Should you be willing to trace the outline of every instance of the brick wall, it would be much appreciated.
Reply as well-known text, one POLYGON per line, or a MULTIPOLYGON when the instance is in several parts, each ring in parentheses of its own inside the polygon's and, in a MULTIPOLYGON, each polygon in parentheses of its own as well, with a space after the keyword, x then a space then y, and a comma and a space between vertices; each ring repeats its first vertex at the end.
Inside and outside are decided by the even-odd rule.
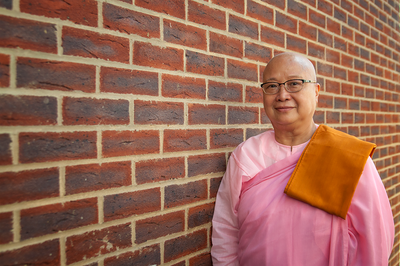
POLYGON ((0 0, 0 265, 88 265, 93 266, 162 264, 167 265, 210 265, 211 220, 216 193, 230 152, 242 141, 271 127, 261 105, 262 94, 259 85, 265 64, 274 55, 283 51, 294 51, 308 55, 315 65, 322 88, 316 122, 327 124, 378 145, 374 160, 387 190, 395 218, 396 238, 390 265, 399 265, 400 193, 400 51, 399 0, 147 0, 0 0))

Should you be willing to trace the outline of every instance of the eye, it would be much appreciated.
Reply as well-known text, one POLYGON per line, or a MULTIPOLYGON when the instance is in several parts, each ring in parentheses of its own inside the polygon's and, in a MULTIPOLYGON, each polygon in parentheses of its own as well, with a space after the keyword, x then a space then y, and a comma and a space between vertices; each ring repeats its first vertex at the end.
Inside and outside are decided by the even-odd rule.
POLYGON ((301 80, 293 80, 288 82, 288 86, 298 86, 302 84, 301 80))
POLYGON ((266 89, 274 89, 278 87, 278 84, 276 83, 267 83, 269 84, 265 84, 266 89))

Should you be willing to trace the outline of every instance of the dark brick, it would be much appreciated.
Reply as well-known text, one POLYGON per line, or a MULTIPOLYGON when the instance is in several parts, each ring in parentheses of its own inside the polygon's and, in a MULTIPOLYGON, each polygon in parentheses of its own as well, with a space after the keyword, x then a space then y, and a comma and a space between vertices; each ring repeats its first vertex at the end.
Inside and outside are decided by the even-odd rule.
POLYGON ((100 75, 100 89, 102 92, 106 92, 126 94, 134 94, 145 95, 158 96, 158 75, 157 73, 133 70, 114 68, 102 67, 100 75))
POLYGON ((201 150, 207 148, 206 131, 204 130, 164 130, 164 142, 163 151, 166 152, 186 151, 189 150, 201 150))
POLYGON ((10 134, 0 134, 0 165, 8 165, 12 164, 12 157, 10 143, 11 145, 11 139, 9 135, 10 134))
POLYGON ((159 243, 155 245, 146 247, 140 249, 133 252, 129 252, 121 254, 117 256, 106 258, 104 261, 104 266, 130 266, 135 265, 139 266, 154 265, 160 265, 160 248, 159 243))
POLYGON ((197 201, 206 200, 208 196, 208 189, 206 180, 202 180, 180 185, 172 185, 165 187, 165 208, 170 208, 195 202, 197 201))
POLYGON ((65 132, 61 133, 51 132, 45 133, 20 133, 19 140, 19 161, 22 163, 45 162, 64 160, 72 160, 96 158, 97 157, 96 134, 95 132, 65 132))
POLYGON ((275 18, 276 22, 276 26, 284 30, 297 34, 297 20, 293 18, 292 17, 279 12, 280 11, 277 11, 275 12, 276 16, 275 18))
POLYGON ((315 111, 313 118, 315 122, 315 123, 320 124, 324 124, 325 122, 325 111, 315 111))
POLYGON ((8 55, 0 54, 0 87, 9 87, 10 83, 10 56, 8 55))
POLYGON ((263 5, 257 4, 259 3, 252 1, 254 0, 247 0, 247 16, 251 17, 263 22, 273 25, 274 21, 274 13, 273 9, 270 8, 263 5))
POLYGON ((145 0, 135 0, 135 5, 161 13, 176 17, 183 19, 185 18, 185 0, 151 0, 153 1, 145 0))
POLYGON ((11 10, 13 5, 12 4, 12 0, 0 0, 0 7, 1 7, 11 10))
POLYGON ((157 159, 145 161, 140 161, 136 163, 135 168, 135 173, 136 183, 139 184, 158 182, 171 180, 176 179, 185 178, 185 162, 183 157, 178 157, 176 158, 169 158, 157 159))
POLYGON ((262 46, 246 42, 245 43, 245 57, 249 59, 254 60, 261 62, 265 62, 269 61, 272 57, 272 49, 267 47, 262 46))
POLYGON ((195 252, 207 248, 207 241, 208 237, 206 228, 192 233, 173 239, 169 240, 168 239, 165 243, 164 262, 168 262, 195 252))
MULTIPOLYGON (((13 241, 13 213, 11 212, 7 212, 5 213, 0 213, 0 244, 7 244, 13 241)), ((0 252, 0 258, 2 258, 2 254, 0 252)))
POLYGON ((340 94, 340 83, 335 81, 330 80, 326 80, 326 87, 325 91, 328 92, 334 93, 336 94, 340 94))
POLYGON ((91 231, 78 235, 69 236, 66 240, 66 256, 67 264, 73 263, 88 259, 112 252, 132 246, 131 235, 132 228, 130 223, 109 227, 99 230, 91 231))
POLYGON ((18 47, 24 49, 44 52, 53 54, 57 53, 57 41, 55 25, 53 24, 39 22, 17 18, 13 18, 5 16, 0 16, 0 47, 11 48, 16 48, 18 47))
POLYGON ((228 112, 228 124, 258 124, 259 120, 259 109, 256 107, 229 107, 228 112))
POLYGON ((337 109, 347 109, 347 98, 345 98, 335 97, 334 102, 334 108, 337 109))
POLYGON ((365 114, 361 113, 355 113, 354 116, 354 122, 357 123, 365 123, 365 114))
POLYGON ((328 95, 319 94, 318 101, 318 107, 323 108, 333 108, 333 97, 328 95))
POLYGON ((215 178, 211 178, 210 181, 210 198, 215 198, 217 194, 222 178, 223 177, 219 177, 215 178))
POLYGON ((104 125, 109 124, 113 125, 122 124, 129 124, 129 102, 125 100, 95 99, 91 98, 73 98, 65 97, 63 101, 63 124, 68 125, 104 125))
POLYGON ((135 124, 178 124, 182 125, 184 122, 184 108, 183 103, 160 102, 146 101, 142 101, 138 100, 134 102, 135 109, 134 116, 134 120, 135 124))
POLYGON ((188 159, 188 176, 190 177, 199 175, 203 175, 211 173, 221 172, 225 171, 226 167, 226 163, 225 154, 223 153, 218 153, 214 154, 200 155, 194 156, 190 156, 188 159))
POLYGON ((181 211, 158 216, 145 219, 137 221, 135 227, 136 240, 134 241, 137 243, 142 243, 152 239, 156 239, 160 237, 175 233, 184 231, 185 225, 185 211, 181 211))
POLYGON ((102 139, 103 157, 109 157, 124 156, 154 153, 159 153, 160 148, 159 145, 159 131, 155 130, 144 131, 136 131, 128 130, 126 131, 104 131, 102 134, 102 139))
MULTIPOLYGON (((288 13, 290 13, 295 16, 301 18, 305 20, 307 20, 307 7, 303 4, 298 1, 292 0, 288 0, 288 4, 287 5, 288 9, 288 13)), ((311 16, 311 12, 310 10, 310 14, 311 16)))
POLYGON ((88 199, 68 202, 61 204, 56 204, 27 209, 21 211, 21 239, 25 240, 25 239, 51 234, 84 226, 97 223, 98 222, 97 199, 95 198, 90 198, 88 199))
POLYGON ((308 55, 311 56, 316 57, 323 60, 325 59, 325 48, 322 46, 317 44, 309 43, 308 44, 308 55))
POLYGON ((341 30, 342 34, 341 35, 345 38, 351 41, 355 40, 354 39, 354 31, 351 29, 347 27, 342 25, 341 30))
POLYGON ((242 56, 243 58, 243 41, 223 35, 211 32, 210 33, 210 52, 219 53, 232 56, 241 58, 242 56))
POLYGON ((330 16, 332 16, 333 12, 333 6, 331 2, 323 0, 318 0, 318 10, 319 10, 325 13, 330 16))
POLYGON ((210 132, 210 148, 213 149, 232 147, 236 147, 238 145, 242 142, 243 142, 243 129, 211 129, 210 132))
POLYGON ((125 63, 129 63, 129 41, 128 39, 105 34, 98 33, 64 26, 62 38, 63 54, 66 55, 80 56, 84 57, 101 59, 125 63))
POLYGON ((222 101, 237 102, 241 102, 242 100, 242 86, 241 84, 233 83, 223 83, 219 82, 209 81, 208 90, 208 100, 222 101))
POLYGON ((22 247, 22 248, 5 251, 0 253, 0 265, 49 265, 60 265, 60 246, 59 239, 56 239, 36 244, 22 247))
MULTIPOLYGON (((341 38, 335 36, 334 39, 334 48, 340 50, 344 52, 347 52, 347 40, 345 40, 341 38)), ((341 57, 344 58, 351 58, 352 60, 352 57, 350 57, 344 54, 341 54, 341 57)), ((343 63, 343 59, 342 61, 342 65, 346 65, 343 63)))
POLYGON ((269 27, 265 27, 261 26, 261 40, 270 44, 282 47, 282 49, 285 45, 285 34, 282 32, 269 27))
POLYGON ((286 1, 276 0, 260 0, 266 3, 270 4, 279 8, 283 10, 284 10, 286 5, 285 6, 286 1))
POLYGON ((143 37, 154 38, 160 38, 160 21, 159 17, 153 16, 119 7, 107 3, 103 3, 103 24, 104 28, 119 31, 123 33, 132 34, 136 34, 143 37))
POLYGON ((194 207, 189 209, 188 218, 188 228, 192 228, 203 225, 204 224, 211 223, 212 218, 213 216, 215 203, 210 203, 194 207))
POLYGON ((266 131, 266 129, 264 128, 247 128, 246 131, 246 140, 250 138, 251 137, 258 135, 266 131))
POLYGON ((209 55, 201 54, 197 52, 190 51, 186 51, 186 70, 189 72, 206 75, 213 76, 223 76, 224 74, 225 63, 223 58, 218 57, 209 55))
POLYGON ((66 1, 58 0, 53 1, 45 0, 40 1, 30 0, 20 0, 20 8, 21 12, 23 12, 35 15, 61 19, 64 20, 69 20, 75 23, 90 26, 97 26, 97 10, 98 10, 96 1, 74 0, 70 0, 66 1))
POLYGON ((192 104, 188 104, 189 111, 189 115, 188 120, 190 125, 197 124, 214 124, 225 125, 225 116, 225 106, 221 105, 212 105, 192 104))
POLYGON ((327 48, 326 51, 326 60, 331 63, 338 64, 340 64, 340 53, 334 50, 327 48))
POLYGON ((328 32, 323 31, 319 29, 318 30, 318 39, 317 37, 318 42, 328 46, 331 47, 333 46, 333 41, 332 34, 328 32))
POLYGON ((330 64, 326 64, 318 61, 317 64, 317 74, 330 77, 332 76, 332 66, 330 64))
POLYGON ((230 78, 239 79, 243 79, 257 82, 258 80, 257 73, 257 65, 250 63, 245 63, 245 62, 228 59, 227 65, 228 77, 230 78))
POLYGON ((347 124, 347 123, 351 124, 353 123, 353 119, 354 115, 353 113, 343 113, 341 114, 342 118, 342 122, 343 124, 347 124))
POLYGON ((216 29, 225 30, 226 28, 226 16, 224 11, 218 10, 207 6, 203 4, 192 1, 188 1, 188 19, 189 21, 204 25, 209 26, 216 29))
POLYGON ((93 164, 88 165, 66 166, 65 183, 65 189, 67 195, 71 194, 87 192, 111 188, 131 185, 131 162, 117 162, 113 163, 93 164))
POLYGON ((189 265, 192 266, 213 266, 210 252, 206 252, 208 253, 201 254, 190 259, 189 261, 189 265))
POLYGON ((325 22, 325 15, 319 12, 314 11, 310 9, 309 10, 309 21, 317 26, 324 28, 325 28, 326 23, 325 22))
POLYGON ((47 169, 31 170, 17 172, 8 172, 0 173, 0 205, 4 205, 19 202, 36 200, 46 198, 56 197, 59 196, 59 173, 57 168, 51 168, 47 169))
POLYGON ((263 101, 263 93, 261 88, 259 87, 254 87, 246 86, 246 97, 245 101, 251 103, 262 103, 263 101))
POLYGON ((307 48, 307 44, 306 40, 301 39, 291 35, 287 35, 286 40, 286 46, 289 50, 304 54, 306 54, 307 48))
POLYGON ((257 40, 258 40, 258 24, 254 22, 229 14, 229 32, 251 38, 257 40))
POLYGON ((196 27, 190 26, 173 21, 168 20, 164 20, 164 41, 178 44, 194 48, 205 50, 207 49, 207 42, 206 31, 196 27))
POLYGON ((23 87, 41 89, 71 91, 95 92, 95 73, 96 71, 95 66, 84 65, 75 63, 29 58, 23 58, 19 57, 17 64, 17 87, 23 87))
POLYGON ((142 191, 129 192, 120 194, 110 195, 104 197, 104 221, 108 221, 125 218, 132 216, 151 212, 156 211, 161 209, 161 195, 160 188, 152 188, 154 189, 140 190, 142 191))
POLYGON ((213 0, 213 4, 216 4, 232 10, 242 14, 244 14, 244 0, 213 0))
POLYGON ((164 74, 162 76, 162 94, 164 97, 179 98, 202 99, 206 99, 206 84, 204 79, 195 78, 189 77, 184 77, 164 74))
POLYGON ((308 24, 310 23, 305 23, 301 21, 299 23, 299 35, 310 40, 316 41, 317 35, 317 29, 315 26, 308 24))

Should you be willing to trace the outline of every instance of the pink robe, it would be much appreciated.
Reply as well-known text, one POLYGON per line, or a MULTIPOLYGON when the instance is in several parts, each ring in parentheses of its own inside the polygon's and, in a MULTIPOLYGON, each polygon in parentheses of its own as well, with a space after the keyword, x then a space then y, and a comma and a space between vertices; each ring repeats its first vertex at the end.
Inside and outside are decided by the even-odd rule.
POLYGON ((332 215, 289 197, 283 192, 300 155, 307 143, 292 147, 279 144, 275 140, 273 131, 269 131, 252 138, 241 144, 232 154, 224 177, 218 192, 213 222, 212 248, 211 252, 214 265, 283 265, 287 266, 296 265, 318 266, 327 265, 333 266, 348 265, 387 265, 394 239, 394 226, 392 213, 386 193, 372 160, 368 159, 353 198, 346 220, 332 215))

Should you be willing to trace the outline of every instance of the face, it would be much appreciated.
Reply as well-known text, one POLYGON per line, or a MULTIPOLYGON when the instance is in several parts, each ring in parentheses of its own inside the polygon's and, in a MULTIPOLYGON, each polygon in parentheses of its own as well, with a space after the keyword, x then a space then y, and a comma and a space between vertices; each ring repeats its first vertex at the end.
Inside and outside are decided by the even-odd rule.
MULTIPOLYGON (((292 93, 287 92, 282 84, 280 87, 279 93, 272 95, 263 94, 264 106, 265 111, 272 124, 274 127, 279 126, 299 127, 302 125, 310 125, 313 121, 313 117, 318 99, 318 95, 320 88, 319 84, 315 83, 304 83, 303 89, 298 92, 292 93)), ((263 74, 263 82, 273 81, 281 83, 291 79, 304 79, 316 81, 315 72, 314 68, 310 61, 303 56, 291 54, 282 54, 273 58, 268 64, 263 74)))

